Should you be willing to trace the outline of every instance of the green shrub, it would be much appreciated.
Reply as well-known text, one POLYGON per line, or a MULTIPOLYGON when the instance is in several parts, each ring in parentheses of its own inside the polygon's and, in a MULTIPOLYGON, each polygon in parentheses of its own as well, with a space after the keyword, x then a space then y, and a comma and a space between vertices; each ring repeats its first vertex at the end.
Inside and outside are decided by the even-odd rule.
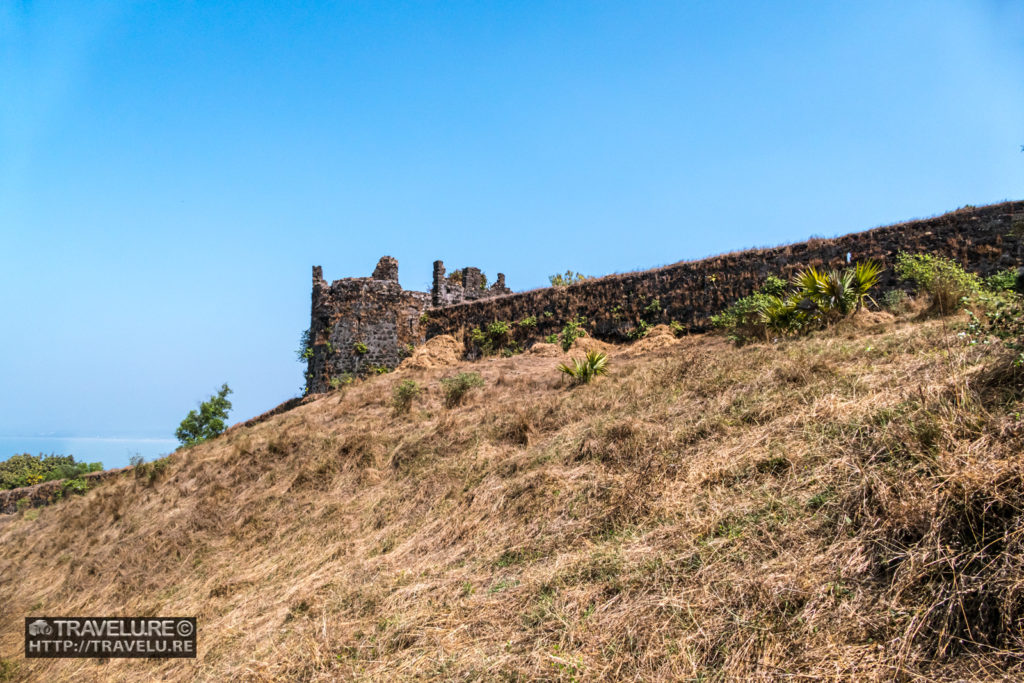
POLYGON ((81 495, 88 491, 88 483, 85 479, 79 478, 65 480, 63 484, 60 492, 62 495, 73 494, 81 495))
POLYGON ((134 466, 133 473, 136 479, 142 481, 144 485, 151 486, 158 479, 160 475, 170 464, 170 457, 159 458, 148 463, 144 462, 140 456, 134 456, 129 463, 134 466))
POLYGON ((769 339, 769 332, 762 315, 762 309, 769 305, 771 297, 777 297, 785 291, 785 282, 775 276, 769 276, 763 285, 750 295, 741 298, 724 310, 710 318, 712 326, 725 332, 728 338, 739 345, 756 338, 769 339))
POLYGON ((509 347, 513 342, 511 333, 513 325, 504 321, 492 321, 483 331, 478 327, 470 331, 471 340, 481 351, 482 355, 494 355, 509 347))
POLYGON ((641 319, 638 324, 637 327, 630 331, 627 335, 631 340, 638 340, 646 337, 649 333, 652 326, 645 320, 641 319))
POLYGON ((985 288, 992 292, 1015 291, 1017 274, 1014 267, 998 272, 985 278, 983 282, 985 288))
POLYGON ((509 343, 509 345, 502 349, 499 355, 504 358, 509 358, 520 353, 522 353, 523 349, 517 342, 513 341, 509 343))
POLYGON ((576 339, 586 336, 586 331, 584 327, 587 321, 586 317, 577 316, 565 324, 559 336, 559 338, 563 351, 569 351, 576 339))
POLYGON ((463 372, 453 377, 445 378, 441 380, 441 385, 447 407, 452 407, 460 405, 469 391, 473 389, 484 385, 484 380, 477 372, 463 372))
POLYGON ((655 298, 644 308, 644 314, 648 316, 655 316, 661 313, 662 309, 659 298, 655 298))
POLYGON ((353 351, 358 355, 364 355, 368 352, 368 348, 365 343, 361 342, 356 342, 353 346, 353 351))
POLYGON ((531 315, 517 322, 517 325, 522 328, 536 328, 537 324, 537 315, 531 315))
POLYGON ((583 359, 572 359, 572 365, 562 363, 558 367, 559 371, 571 377, 574 384, 586 384, 596 377, 608 373, 608 360, 606 354, 595 350, 589 350, 583 359))
POLYGON ((907 310, 908 302, 908 297, 906 291, 899 289, 892 289, 885 292, 881 298, 881 306, 892 313, 899 313, 907 310))
POLYGON ((29 486, 47 481, 75 479, 86 473, 103 470, 102 463, 92 463, 76 462, 73 456, 52 455, 46 456, 42 455, 34 456, 25 453, 16 455, 0 463, 0 490, 4 490, 29 486))
POLYGON ((773 295, 767 295, 761 303, 759 310, 759 319, 768 332, 773 332, 781 336, 797 334, 813 320, 806 311, 800 308, 800 300, 795 296, 784 297, 773 295))
POLYGON ((788 286, 786 281, 774 275, 768 275, 759 290, 762 293, 768 295, 782 297, 785 293, 788 286))
POLYGON ((209 400, 201 403, 198 412, 192 409, 174 433, 182 445, 189 446, 196 444, 219 435, 225 430, 228 413, 232 407, 231 402, 225 397, 232 392, 225 382, 216 395, 211 396, 209 400))
POLYGON ((671 320, 669 324, 670 329, 676 337, 682 337, 686 332, 686 328, 682 324, 675 320, 671 320))
POLYGON ((910 254, 900 251, 896 260, 895 272, 900 278, 913 284, 919 293, 927 293, 931 298, 933 309, 938 311, 940 315, 948 315, 962 307, 964 299, 978 293, 982 287, 982 282, 976 274, 967 272, 956 262, 941 256, 929 254, 910 254))
POLYGON ((404 380, 394 387, 392 405, 396 414, 404 414, 410 412, 414 400, 420 394, 422 390, 419 384, 412 380, 404 380))
POLYGON ((562 287, 589 279, 589 277, 579 273, 569 270, 568 270, 563 274, 556 274, 549 276, 549 281, 552 287, 562 287))
POLYGON ((328 385, 331 390, 338 390, 353 383, 355 380, 354 376, 350 373, 342 373, 342 374, 330 377, 328 381, 328 385))
POLYGON ((555 344, 559 343, 559 336, 556 332, 546 336, 545 341, 546 343, 555 344))
POLYGON ((981 319, 972 311, 968 310, 970 321, 968 325, 968 333, 973 343, 992 337, 1002 340, 1005 347, 1014 351, 1013 365, 1019 367, 1024 366, 1024 297, 1014 292, 1000 292, 990 296, 981 295, 974 298, 971 302, 981 309, 981 319))

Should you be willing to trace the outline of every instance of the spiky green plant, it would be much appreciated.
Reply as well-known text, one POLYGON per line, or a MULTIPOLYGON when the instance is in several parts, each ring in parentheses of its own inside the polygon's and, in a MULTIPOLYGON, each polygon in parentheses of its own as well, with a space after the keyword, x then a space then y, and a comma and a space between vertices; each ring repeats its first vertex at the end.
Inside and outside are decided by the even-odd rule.
POLYGON ((871 260, 856 263, 853 268, 853 288, 856 301, 856 311, 860 311, 863 306, 865 300, 870 300, 875 303, 868 293, 879 282, 884 269, 878 262, 871 260))
POLYGON ((771 331, 781 335, 795 334, 803 328, 809 320, 806 313, 798 307, 799 299, 795 297, 784 297, 772 295, 767 295, 760 303, 758 311, 759 319, 764 325, 766 332, 771 331))
POLYGON ((819 270, 811 266, 797 273, 793 282, 799 296, 816 304, 820 312, 829 317, 844 317, 852 311, 856 303, 856 295, 854 291, 854 276, 851 270, 841 272, 834 269, 819 270))
POLYGON ((868 292, 879 282, 883 268, 876 261, 864 261, 842 271, 835 269, 819 270, 812 266, 797 273, 792 282, 797 291, 797 296, 813 303, 826 318, 845 317, 861 309, 865 300, 869 298, 868 292))
POLYGON ((572 359, 572 365, 562 364, 558 365, 559 370, 572 378, 574 384, 586 384, 599 375, 606 374, 608 361, 606 354, 595 350, 589 350, 583 359, 572 359))

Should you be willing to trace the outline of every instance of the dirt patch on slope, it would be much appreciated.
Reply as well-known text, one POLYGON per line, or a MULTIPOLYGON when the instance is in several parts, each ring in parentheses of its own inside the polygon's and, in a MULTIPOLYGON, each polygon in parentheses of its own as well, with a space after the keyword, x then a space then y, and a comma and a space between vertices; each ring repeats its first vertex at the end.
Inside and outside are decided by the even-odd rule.
POLYGON ((399 369, 418 369, 422 370, 455 365, 460 362, 464 353, 464 348, 463 344, 450 335, 441 335, 430 339, 424 344, 415 348, 411 356, 405 360, 399 365, 399 369))
POLYGON ((640 354, 675 345, 679 343, 679 339, 668 325, 660 324, 650 330, 648 334, 643 338, 637 341, 629 347, 630 354, 640 354))

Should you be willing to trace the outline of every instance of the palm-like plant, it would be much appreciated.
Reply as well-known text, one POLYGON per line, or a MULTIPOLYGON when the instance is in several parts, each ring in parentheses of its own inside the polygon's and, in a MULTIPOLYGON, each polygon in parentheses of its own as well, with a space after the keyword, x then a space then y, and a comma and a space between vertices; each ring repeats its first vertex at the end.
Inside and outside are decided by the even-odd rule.
POLYGON ((853 286, 856 299, 856 311, 860 311, 863 306, 865 299, 870 299, 874 304, 874 300, 868 295, 868 291, 877 284, 884 269, 879 263, 871 260, 856 263, 853 269, 853 286))
POLYGON ((594 377, 607 373, 607 364, 608 360, 606 354, 594 350, 586 351, 585 359, 572 359, 572 366, 562 363, 557 367, 560 371, 571 377, 576 384, 585 384, 590 382, 594 377))
POLYGON ((883 269, 879 264, 873 261, 866 261, 841 271, 835 269, 819 270, 813 267, 809 267, 797 273, 793 280, 798 296, 815 304, 820 312, 829 317, 845 317, 854 312, 859 311, 868 295, 868 291, 878 283, 883 269))
POLYGON ((844 278, 835 270, 825 271, 811 266, 799 272, 794 278, 793 283, 797 290, 797 296, 814 304, 819 312, 832 317, 837 312, 845 316, 847 308, 853 304, 852 297, 848 292, 852 282, 852 278, 844 278))
POLYGON ((798 307, 799 299, 795 297, 785 297, 769 295, 761 302, 758 312, 759 321, 764 324, 766 335, 768 331, 773 331, 782 335, 798 332, 807 320, 807 314, 798 307))

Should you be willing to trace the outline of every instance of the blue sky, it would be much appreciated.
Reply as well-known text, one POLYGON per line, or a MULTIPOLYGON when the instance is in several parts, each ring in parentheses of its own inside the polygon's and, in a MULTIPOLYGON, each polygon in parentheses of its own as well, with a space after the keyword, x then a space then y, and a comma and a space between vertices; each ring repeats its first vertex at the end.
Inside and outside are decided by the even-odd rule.
POLYGON ((369 274, 381 254, 396 256, 405 288, 427 289, 433 259, 505 273, 513 290, 544 286, 548 275, 569 268, 598 276, 744 248, 848 232, 1024 194, 1024 2, 586 2, 103 3, 9 2, 0 10, 0 435, 170 436, 184 414, 226 381, 235 389, 233 419, 248 418, 299 392, 303 373, 293 354, 309 318, 310 266, 321 264, 328 279, 369 274))

